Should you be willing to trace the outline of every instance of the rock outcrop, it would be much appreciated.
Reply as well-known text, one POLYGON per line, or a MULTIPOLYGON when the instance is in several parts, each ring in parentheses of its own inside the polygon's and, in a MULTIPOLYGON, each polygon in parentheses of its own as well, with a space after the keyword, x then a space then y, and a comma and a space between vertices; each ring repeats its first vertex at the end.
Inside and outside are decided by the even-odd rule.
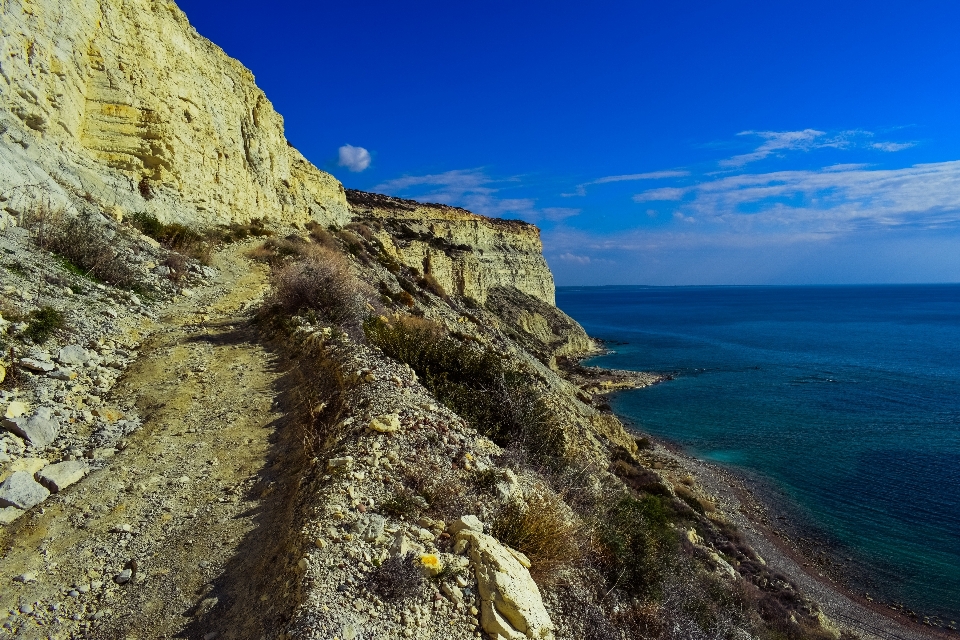
POLYGON ((315 168, 284 138, 283 121, 245 67, 196 32, 173 2, 158 0, 91 1, 17 0, 0 4, 0 209, 19 213, 37 193, 16 188, 40 184, 44 194, 61 207, 91 207, 116 216, 146 212, 161 220, 203 225, 261 218, 298 222, 314 219, 326 224, 346 222, 348 212, 342 185, 332 176, 315 168))
POLYGON ((519 221, 484 217, 460 208, 437 204, 427 204, 377 194, 348 190, 347 198, 356 219, 378 222, 383 228, 377 236, 388 253, 402 264, 432 275, 448 293, 468 297, 481 303, 485 302, 491 290, 497 287, 512 287, 552 306, 556 302, 553 277, 543 256, 539 229, 533 225, 519 221))
POLYGON ((501 637, 510 640, 520 640, 526 638, 550 640, 554 637, 552 623, 543 603, 539 589, 531 577, 522 560, 522 555, 510 549, 491 536, 469 529, 462 529, 456 536, 458 549, 468 550, 474 569, 481 601, 480 614, 480 626, 492 637, 501 637))

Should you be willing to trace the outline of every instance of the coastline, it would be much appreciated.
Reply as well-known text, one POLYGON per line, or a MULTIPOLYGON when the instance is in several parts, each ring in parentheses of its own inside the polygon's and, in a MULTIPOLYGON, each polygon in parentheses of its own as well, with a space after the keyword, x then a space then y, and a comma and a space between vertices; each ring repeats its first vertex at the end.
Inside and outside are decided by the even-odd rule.
POLYGON ((652 458, 669 458, 694 477, 716 503, 719 511, 734 523, 769 566, 781 572, 795 582, 806 595, 816 601, 825 615, 840 629, 850 631, 865 639, 888 640, 956 640, 960 634, 947 628, 931 627, 911 618, 883 602, 870 601, 844 584, 842 571, 834 567, 835 578, 823 572, 818 560, 802 549, 785 529, 799 529, 803 524, 795 522, 796 514, 788 514, 770 498, 766 489, 743 473, 690 455, 678 444, 639 430, 626 416, 616 414, 628 431, 646 438, 652 445, 645 453, 652 458))

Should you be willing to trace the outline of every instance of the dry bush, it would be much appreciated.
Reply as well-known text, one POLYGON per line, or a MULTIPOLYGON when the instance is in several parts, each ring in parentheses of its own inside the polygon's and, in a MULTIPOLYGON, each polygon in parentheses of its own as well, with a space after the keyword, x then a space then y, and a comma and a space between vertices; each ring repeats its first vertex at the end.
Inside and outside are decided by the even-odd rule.
POLYGON ((127 261, 125 256, 116 248, 117 242, 107 237, 107 227, 88 215, 73 215, 64 208, 52 205, 46 200, 38 198, 24 214, 23 219, 24 226, 30 228, 40 248, 55 253, 63 259, 65 268, 75 274, 124 288, 136 288, 140 283, 140 275, 127 261))
POLYGON ((339 430, 340 423, 349 412, 349 394, 355 383, 345 375, 339 363, 323 354, 320 349, 303 348, 300 352, 292 371, 300 415, 298 421, 301 431, 301 439, 305 450, 310 457, 319 457, 336 447, 345 434, 339 430))
POLYGON ((466 506, 463 499, 465 495, 465 487, 459 478, 450 469, 442 469, 433 466, 415 468, 407 471, 402 481, 412 494, 413 501, 418 502, 417 497, 422 498, 426 503, 426 510, 438 515, 453 515, 462 513, 466 506))
POLYGON ((361 284, 353 274, 342 254, 313 246, 309 254, 300 260, 283 264, 274 271, 271 303, 274 308, 291 315, 306 311, 313 312, 320 321, 340 326, 351 332, 359 331, 364 313, 364 301, 361 284))
POLYGON ((518 500, 511 501, 499 510, 493 518, 491 532, 500 541, 526 554, 531 562, 531 571, 538 579, 549 578, 559 569, 582 557, 582 529, 574 515, 561 498, 552 492, 544 492, 535 496, 526 504, 518 500))
POLYGON ((448 299, 448 295, 444 288, 437 280, 433 273, 428 272, 423 277, 419 279, 419 284, 439 297, 443 299, 448 299))
POLYGON ((372 230, 368 225, 361 223, 349 223, 346 228, 354 232, 369 242, 373 242, 375 240, 375 236, 372 230))
POLYGON ((168 276, 169 279, 175 282, 179 282, 187 276, 189 271, 189 260, 184 256, 172 250, 167 256, 163 264, 170 270, 168 276))
POLYGON ((423 574, 415 558, 411 553, 403 556, 393 556, 384 561, 380 566, 375 568, 366 576, 363 585, 367 590, 386 600, 398 600, 417 595, 425 582, 423 574))
POLYGON ((156 240, 166 248, 194 259, 209 266, 214 245, 220 240, 219 233, 213 230, 202 232, 178 223, 162 223, 157 218, 145 213, 138 213, 131 218, 132 225, 142 233, 156 240))
POLYGON ((337 249, 339 246, 335 236, 321 225, 319 223, 310 221, 306 226, 309 232, 309 236, 313 241, 321 246, 331 249, 337 249))
POLYGON ((379 347, 387 356, 412 367, 426 388, 442 403, 468 421, 473 427, 502 446, 508 446, 522 453, 527 460, 538 465, 563 464, 566 450, 566 441, 563 431, 529 375, 516 369, 504 355, 487 348, 479 348, 450 336, 438 325, 429 321, 405 317, 392 322, 376 318, 366 321, 364 331, 369 342, 379 347))

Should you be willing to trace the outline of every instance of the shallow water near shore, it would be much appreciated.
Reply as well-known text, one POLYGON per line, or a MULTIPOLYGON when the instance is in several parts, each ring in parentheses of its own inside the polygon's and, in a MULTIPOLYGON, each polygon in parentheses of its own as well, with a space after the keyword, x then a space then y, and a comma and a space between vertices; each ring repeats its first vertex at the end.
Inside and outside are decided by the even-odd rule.
POLYGON ((862 593, 949 621, 960 621, 960 285, 908 285, 900 286, 768 287, 558 287, 558 306, 581 323, 590 335, 606 340, 612 352, 585 363, 606 367, 672 373, 676 378, 656 386, 617 394, 612 400, 614 410, 648 433, 680 444, 693 455, 754 474, 775 486, 812 527, 826 532, 856 567, 853 586, 862 593))

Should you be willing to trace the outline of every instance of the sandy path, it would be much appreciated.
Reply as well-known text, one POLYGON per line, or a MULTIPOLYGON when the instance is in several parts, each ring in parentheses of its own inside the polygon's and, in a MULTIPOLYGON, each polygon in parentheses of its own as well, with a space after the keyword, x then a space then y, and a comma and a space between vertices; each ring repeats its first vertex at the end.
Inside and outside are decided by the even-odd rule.
POLYGON ((22 638, 141 638, 226 636, 221 627, 234 618, 251 627, 270 628, 272 618, 284 614, 273 602, 249 609, 251 594, 261 592, 266 577, 251 564, 280 544, 274 533, 289 509, 287 481, 272 465, 282 450, 277 436, 281 379, 274 357, 259 342, 242 311, 257 303, 268 286, 266 269, 243 258, 243 246, 233 246, 215 259, 220 275, 215 284, 165 307, 158 323, 143 326, 141 354, 111 393, 112 399, 134 402, 144 423, 106 467, 50 500, 38 516, 17 524, 0 565, 0 610, 34 609, 18 616, 22 638), (13 579, 24 572, 33 572, 37 580, 20 583, 13 579), (132 574, 128 582, 116 578, 126 569, 132 574))

